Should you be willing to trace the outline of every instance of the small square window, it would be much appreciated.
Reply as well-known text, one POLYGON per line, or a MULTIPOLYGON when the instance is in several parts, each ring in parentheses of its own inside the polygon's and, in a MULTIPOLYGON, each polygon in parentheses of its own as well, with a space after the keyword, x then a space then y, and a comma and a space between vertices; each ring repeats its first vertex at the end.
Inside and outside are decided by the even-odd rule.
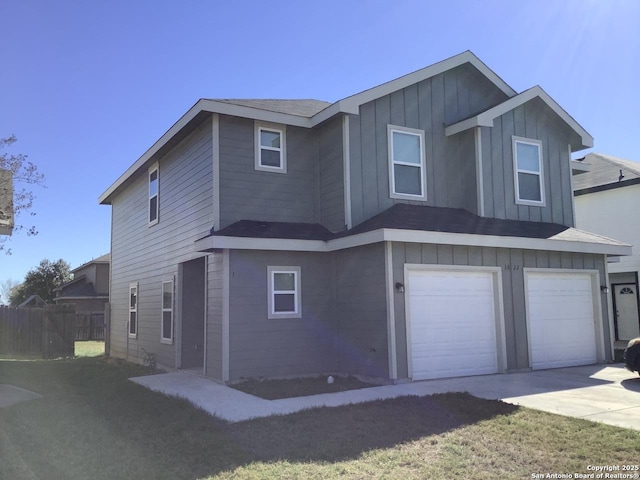
POLYGON ((286 131, 284 127, 260 123, 257 122, 255 126, 255 142, 256 146, 255 157, 255 169, 257 170, 278 173, 286 173, 286 131))
POLYGON ((542 143, 537 140, 527 139, 513 136, 514 177, 515 187, 515 200, 517 204, 536 206, 544 206, 544 190, 542 152, 542 143))
POLYGON ((394 198, 406 198, 426 200, 425 181, 424 132, 420 130, 388 125, 390 196, 394 198))
POLYGON ((268 267, 268 318, 272 319, 279 318, 301 318, 301 288, 300 267, 268 267))

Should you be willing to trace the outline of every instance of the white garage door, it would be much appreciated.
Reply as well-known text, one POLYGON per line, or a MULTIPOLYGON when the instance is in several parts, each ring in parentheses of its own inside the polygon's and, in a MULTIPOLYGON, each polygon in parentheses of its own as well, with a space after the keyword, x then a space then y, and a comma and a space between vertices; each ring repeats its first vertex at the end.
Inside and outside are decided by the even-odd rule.
POLYGON ((595 329, 596 328, 593 305, 593 294, 591 276, 587 274, 573 273, 540 273, 528 272, 527 276, 528 314, 532 369, 539 369, 593 364, 597 362, 597 353, 595 329))
POLYGON ((496 333, 496 318, 494 300, 493 274, 489 272, 445 271, 409 271, 407 280, 409 285, 409 330, 412 366, 412 376, 413 380, 496 373, 498 369, 496 333))

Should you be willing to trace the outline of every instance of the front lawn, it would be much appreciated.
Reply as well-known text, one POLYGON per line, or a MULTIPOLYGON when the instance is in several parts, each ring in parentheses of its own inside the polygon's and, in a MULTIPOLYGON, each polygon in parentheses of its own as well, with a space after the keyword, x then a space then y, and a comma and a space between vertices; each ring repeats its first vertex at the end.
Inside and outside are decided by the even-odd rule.
POLYGON ((90 479, 305 478, 394 478, 412 479, 441 478, 532 478, 532 474, 590 473, 587 465, 613 465, 636 464, 640 443, 640 432, 562 417, 461 394, 403 398, 337 408, 326 408, 232 424, 213 418, 182 400, 159 395, 126 379, 147 372, 143 367, 101 357, 44 361, 14 362, 0 361, 0 383, 8 383, 43 394, 42 398, 0 410, 0 478, 90 479))

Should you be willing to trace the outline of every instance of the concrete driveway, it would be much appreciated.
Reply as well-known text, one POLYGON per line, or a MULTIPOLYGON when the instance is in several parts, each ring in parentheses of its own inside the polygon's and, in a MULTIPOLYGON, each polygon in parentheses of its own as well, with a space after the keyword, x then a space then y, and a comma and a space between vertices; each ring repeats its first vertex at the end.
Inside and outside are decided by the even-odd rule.
POLYGON ((184 398, 213 415, 231 422, 243 421, 253 418, 292 413, 305 409, 327 406, 331 407, 410 395, 422 396, 450 392, 468 392, 478 397, 498 400, 548 412, 590 420, 640 431, 640 376, 624 369, 621 364, 566 368, 522 373, 502 374, 415 382, 406 384, 383 386, 343 392, 269 401, 233 389, 185 372, 179 372, 132 378, 134 382, 163 393, 184 398))

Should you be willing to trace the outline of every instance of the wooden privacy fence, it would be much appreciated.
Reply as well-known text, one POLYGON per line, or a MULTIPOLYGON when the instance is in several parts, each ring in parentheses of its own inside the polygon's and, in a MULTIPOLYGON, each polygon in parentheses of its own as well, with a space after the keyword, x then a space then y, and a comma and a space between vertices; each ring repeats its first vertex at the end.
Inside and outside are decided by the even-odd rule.
POLYGON ((76 318, 75 305, 52 305, 41 308, 25 308, 0 306, 0 354, 32 355, 37 354, 45 358, 74 355, 75 329, 76 318))
POLYGON ((92 312, 90 313, 76 313, 76 333, 75 340, 77 341, 92 340, 105 340, 105 316, 104 312, 92 312))

